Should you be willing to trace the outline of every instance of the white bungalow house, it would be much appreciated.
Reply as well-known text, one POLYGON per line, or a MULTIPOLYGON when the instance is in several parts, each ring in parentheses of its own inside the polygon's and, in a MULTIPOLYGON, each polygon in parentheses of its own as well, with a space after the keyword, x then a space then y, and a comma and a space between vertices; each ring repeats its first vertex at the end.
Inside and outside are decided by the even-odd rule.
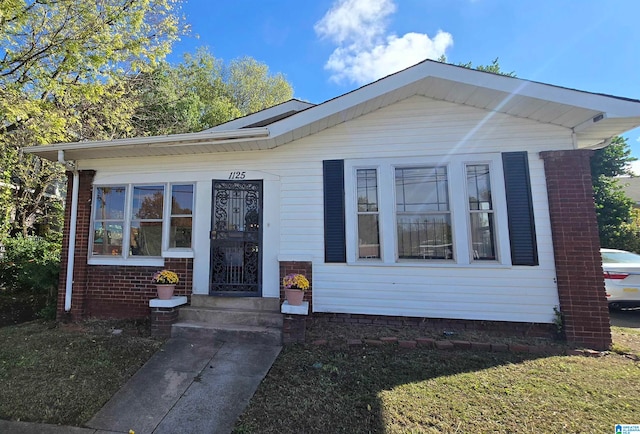
POLYGON ((55 144, 24 149, 48 159, 67 163, 69 181, 59 311, 75 317, 149 316, 148 300, 155 296, 150 277, 154 271, 168 267, 181 274, 180 295, 280 298, 282 274, 292 270, 303 271, 312 280, 312 313, 342 315, 351 318, 406 318, 521 327, 551 327, 556 305, 563 311, 568 340, 602 349, 611 343, 589 169, 590 149, 606 146, 610 138, 640 125, 640 101, 580 91, 430 61, 426 61, 318 105, 293 100, 202 132, 106 141, 55 144))

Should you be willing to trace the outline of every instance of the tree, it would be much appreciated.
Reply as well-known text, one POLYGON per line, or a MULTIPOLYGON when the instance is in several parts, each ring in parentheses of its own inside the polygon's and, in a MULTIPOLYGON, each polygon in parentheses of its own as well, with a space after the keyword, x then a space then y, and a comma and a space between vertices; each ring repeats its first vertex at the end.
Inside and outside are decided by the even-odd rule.
MULTIPOLYGON (((470 69, 475 69, 481 71, 512 77, 516 77, 515 71, 507 72, 502 71, 499 63, 499 59, 497 56, 490 64, 486 65, 479 65, 474 68, 471 61, 465 63, 460 62, 456 65, 470 69)), ((443 63, 447 63, 447 57, 443 54, 436 60, 443 63)))
POLYGON ((45 212, 50 198, 46 191, 47 187, 62 178, 59 166, 32 156, 21 155, 19 149, 24 146, 70 141, 117 138, 127 136, 132 130, 130 120, 136 103, 126 96, 127 89, 125 78, 129 74, 151 70, 170 50, 172 44, 185 29, 177 12, 180 0, 104 0, 97 2, 90 0, 12 0, 0 2, 0 123, 0 148, 2 157, 0 161, 0 212, 3 218, 1 238, 10 230, 26 233, 30 224, 45 212), (16 219, 8 218, 15 213, 16 219))
POLYGON ((617 136, 612 139, 611 144, 596 151, 591 161, 591 169, 592 179, 601 246, 606 247, 638 251, 639 243, 632 241, 637 237, 639 230, 636 223, 638 219, 634 218, 633 207, 633 202, 625 193, 618 177, 624 175, 632 175, 628 164, 637 159, 630 156, 632 154, 625 138, 617 136))
POLYGON ((140 104, 133 115, 136 135, 150 135, 169 134, 200 131, 239 117, 262 110, 292 98, 293 90, 282 74, 270 75, 267 65, 248 57, 234 60, 228 65, 217 59, 205 49, 201 48, 194 55, 186 54, 182 62, 176 65, 163 63, 150 72, 131 77, 129 86, 134 93, 138 92, 140 104))

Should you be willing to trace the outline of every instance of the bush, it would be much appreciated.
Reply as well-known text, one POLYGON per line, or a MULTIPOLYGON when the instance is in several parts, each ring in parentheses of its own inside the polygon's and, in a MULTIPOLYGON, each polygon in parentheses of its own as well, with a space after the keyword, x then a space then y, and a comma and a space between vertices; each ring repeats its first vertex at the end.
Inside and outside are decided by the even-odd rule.
POLYGON ((57 289, 60 260, 60 244, 50 242, 40 237, 25 237, 21 236, 4 240, 5 253, 0 262, 0 280, 5 290, 18 291, 29 291, 52 294, 57 289))
POLYGON ((631 221, 622 223, 615 226, 605 226, 600 228, 600 237, 602 247, 624 250, 635 252, 640 254, 640 210, 634 209, 631 214, 631 221))

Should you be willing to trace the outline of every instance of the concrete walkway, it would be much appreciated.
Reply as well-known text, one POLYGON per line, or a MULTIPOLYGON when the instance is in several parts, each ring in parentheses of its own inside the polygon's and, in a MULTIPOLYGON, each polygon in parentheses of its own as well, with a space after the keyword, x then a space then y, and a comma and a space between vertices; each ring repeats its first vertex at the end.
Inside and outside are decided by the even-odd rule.
POLYGON ((97 433, 128 433, 132 429, 136 434, 201 433, 230 433, 236 420, 242 412, 279 353, 282 347, 239 343, 226 343, 209 340, 189 340, 182 338, 172 338, 127 382, 87 424, 87 428, 76 428, 17 422, 0 421, 0 432, 15 433, 40 433, 44 434, 71 433, 84 434, 97 433))

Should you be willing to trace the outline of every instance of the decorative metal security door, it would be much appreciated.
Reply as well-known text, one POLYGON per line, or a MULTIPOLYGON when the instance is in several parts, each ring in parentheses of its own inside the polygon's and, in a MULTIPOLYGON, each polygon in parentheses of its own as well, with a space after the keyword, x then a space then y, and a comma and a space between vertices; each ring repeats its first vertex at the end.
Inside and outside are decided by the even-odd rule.
POLYGON ((262 198, 262 181, 213 180, 212 209, 210 275, 210 295, 243 296, 261 296, 262 198))

